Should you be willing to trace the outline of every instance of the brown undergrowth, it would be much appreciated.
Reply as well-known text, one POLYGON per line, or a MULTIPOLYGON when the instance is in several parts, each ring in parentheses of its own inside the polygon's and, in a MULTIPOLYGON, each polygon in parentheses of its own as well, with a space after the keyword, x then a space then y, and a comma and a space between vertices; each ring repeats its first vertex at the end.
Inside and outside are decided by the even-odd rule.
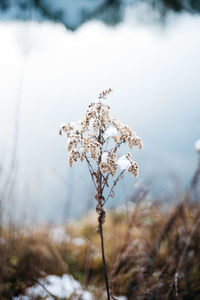
MULTIPOLYGON (((159 205, 148 205, 144 200, 128 209, 114 210, 108 213, 104 239, 109 271, 110 288, 113 295, 125 295, 129 299, 200 299, 200 204, 190 204, 186 201, 164 212, 159 205)), ((104 283, 99 237, 96 231, 96 216, 90 215, 80 221, 71 223, 66 226, 36 228, 32 229, 24 228, 14 228, 4 229, 0 242, 0 299, 10 299, 14 296, 25 293, 26 288, 35 284, 39 278, 44 277, 48 274, 54 274, 61 275, 65 273, 71 274, 85 286, 94 286, 94 299, 103 299, 104 283)))

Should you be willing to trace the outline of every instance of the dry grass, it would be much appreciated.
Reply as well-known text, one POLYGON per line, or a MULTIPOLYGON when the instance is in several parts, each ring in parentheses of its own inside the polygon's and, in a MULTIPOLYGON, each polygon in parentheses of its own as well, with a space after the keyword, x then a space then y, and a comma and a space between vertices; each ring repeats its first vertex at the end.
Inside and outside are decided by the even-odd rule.
MULTIPOLYGON (((196 204, 190 205, 185 202, 165 212, 157 205, 147 206, 143 201, 127 212, 123 211, 111 211, 107 217, 105 227, 105 249, 107 257, 111 291, 115 295, 125 295, 130 299, 200 299, 200 206, 196 204)), ((18 228, 4 229, 3 236, 0 242, 0 299, 10 299, 14 296, 24 293, 26 288, 33 285, 39 278, 44 277, 48 274, 57 274, 70 273, 85 286, 95 285, 95 299, 103 299, 104 283, 102 263, 99 238, 96 232, 97 223, 96 216, 90 216, 77 223, 72 223, 66 228, 54 228, 26 229, 18 228)))

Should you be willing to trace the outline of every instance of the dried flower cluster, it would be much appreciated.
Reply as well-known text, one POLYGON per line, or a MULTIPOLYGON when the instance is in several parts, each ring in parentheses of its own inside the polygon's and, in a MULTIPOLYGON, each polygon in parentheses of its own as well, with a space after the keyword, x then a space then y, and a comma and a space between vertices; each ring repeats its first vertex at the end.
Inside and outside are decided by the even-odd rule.
POLYGON ((99 165, 100 171, 103 173, 109 173, 113 176, 114 176, 117 170, 117 160, 116 162, 117 155, 116 153, 108 152, 104 152, 102 155, 101 161, 99 165))
POLYGON ((105 104, 106 96, 110 94, 112 90, 108 89, 100 93, 97 102, 91 102, 87 109, 85 117, 81 120, 75 123, 73 122, 61 126, 60 130, 60 134, 65 133, 67 137, 68 165, 71 167, 73 163, 79 160, 81 161, 85 160, 87 162, 91 177, 96 189, 96 193, 95 198, 97 202, 96 210, 98 214, 98 227, 97 232, 100 233, 101 238, 102 256, 104 267, 105 280, 108 300, 110 300, 110 295, 104 250, 103 233, 103 225, 106 215, 103 207, 109 197, 114 197, 114 188, 122 177, 126 171, 131 172, 134 177, 138 177, 138 164, 131 159, 131 154, 129 153, 118 158, 118 150, 122 144, 127 144, 130 149, 137 145, 139 149, 142 149, 143 145, 141 140, 129 126, 125 125, 117 119, 111 117, 109 105, 105 104), (110 187, 108 182, 110 175, 114 177, 119 169, 119 173, 113 181, 107 197, 105 198, 103 194, 105 187, 110 187))
POLYGON ((127 170, 132 173, 134 177, 138 177, 138 167, 137 163, 132 161, 130 153, 121 157, 117 161, 117 152, 121 144, 125 143, 132 149, 134 145, 142 149, 143 145, 141 140, 129 126, 125 125, 120 121, 110 116, 110 106, 104 103, 103 99, 111 92, 111 88, 100 93, 98 101, 90 103, 86 112, 85 118, 77 122, 72 122, 61 126, 60 130, 60 134, 65 133, 67 137, 68 164, 71 167, 73 163, 79 160, 83 161, 84 159, 92 165, 92 161, 96 162, 97 166, 96 172, 99 170, 103 173, 114 176, 119 168, 123 171, 127 170))

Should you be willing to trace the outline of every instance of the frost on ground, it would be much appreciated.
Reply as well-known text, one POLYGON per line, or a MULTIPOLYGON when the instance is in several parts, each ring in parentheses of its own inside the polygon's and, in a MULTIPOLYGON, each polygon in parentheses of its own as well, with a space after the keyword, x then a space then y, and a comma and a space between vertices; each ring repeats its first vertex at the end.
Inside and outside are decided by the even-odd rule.
POLYGON ((45 280, 41 279, 38 281, 42 284, 37 284, 34 286, 27 289, 26 296, 24 296, 14 297, 13 300, 30 300, 34 298, 32 297, 45 297, 46 300, 50 300, 54 299, 53 296, 60 298, 64 298, 73 297, 72 299, 76 300, 80 299, 80 295, 82 300, 93 300, 92 294, 87 291, 83 291, 81 284, 77 281, 70 275, 66 274, 65 274, 61 277, 59 277, 55 275, 49 275, 45 280))

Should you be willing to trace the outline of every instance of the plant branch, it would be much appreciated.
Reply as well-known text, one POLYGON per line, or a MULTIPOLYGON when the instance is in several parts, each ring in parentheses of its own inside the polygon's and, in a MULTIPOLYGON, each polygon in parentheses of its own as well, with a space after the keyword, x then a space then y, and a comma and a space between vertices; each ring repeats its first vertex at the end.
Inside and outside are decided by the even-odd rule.
POLYGON ((108 183, 107 182, 109 177, 109 173, 106 177, 104 176, 103 175, 104 181, 104 183, 102 189, 102 193, 106 185, 108 186, 108 183))
MULTIPOLYGON (((103 209, 104 199, 103 194, 102 179, 104 179, 105 180, 103 175, 99 167, 101 162, 102 156, 102 146, 101 146, 100 150, 100 154, 98 162, 98 186, 97 190, 98 194, 98 199, 97 212, 99 215, 98 219, 99 225, 98 229, 101 237, 101 244, 102 256, 104 271, 104 275, 106 288, 107 294, 107 299, 110 300, 110 295, 108 279, 106 262, 104 250, 103 230, 103 224, 105 221, 105 212, 103 209)), ((103 133, 102 126, 99 130, 98 142, 102 145, 102 133, 103 133)), ((99 113, 99 119, 100 117, 100 111, 99 113)))
POLYGON ((121 145, 121 144, 125 142, 121 141, 120 142, 119 141, 115 147, 114 146, 113 153, 116 153, 118 149, 121 145))
POLYGON ((46 293, 54 299, 57 300, 58 299, 57 296, 53 295, 45 286, 43 283, 38 280, 36 280, 34 281, 44 289, 46 293))
POLYGON ((109 193, 106 199, 105 200, 103 206, 105 204, 111 195, 113 191, 115 186, 116 186, 117 182, 119 181, 123 174, 124 174, 125 170, 123 170, 117 177, 114 181, 109 193))
POLYGON ((87 162, 89 171, 93 182, 96 189, 97 189, 97 186, 95 182, 93 172, 94 174, 94 170, 86 154, 85 153, 83 154, 87 162))

